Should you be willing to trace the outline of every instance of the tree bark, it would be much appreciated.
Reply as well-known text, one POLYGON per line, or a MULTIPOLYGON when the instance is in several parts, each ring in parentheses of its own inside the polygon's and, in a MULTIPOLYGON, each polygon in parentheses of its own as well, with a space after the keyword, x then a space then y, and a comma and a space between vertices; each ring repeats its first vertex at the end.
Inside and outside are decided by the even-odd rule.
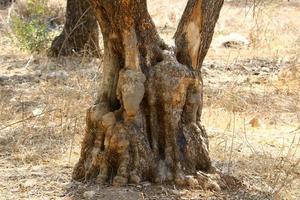
POLYGON ((189 0, 175 36, 176 45, 175 52, 168 48, 160 38, 153 22, 147 10, 146 0, 90 0, 92 6, 101 29, 104 41, 104 63, 103 78, 100 86, 98 99, 95 104, 88 110, 86 120, 86 130, 82 144, 80 158, 73 171, 74 180, 89 181, 94 180, 98 183, 111 183, 115 185, 122 185, 128 183, 136 183, 146 180, 156 182, 174 182, 182 185, 188 182, 186 175, 196 175, 198 170, 207 171, 211 169, 211 161, 209 156, 207 135, 200 121, 203 101, 202 79, 200 69, 210 44, 216 22, 224 0, 214 0, 212 4, 210 0, 189 0))
POLYGON ((49 55, 54 57, 59 56, 68 56, 76 54, 88 53, 90 55, 98 57, 100 55, 99 46, 99 31, 98 24, 92 9, 88 1, 86 0, 67 0, 66 17, 66 21, 62 33, 54 39, 50 48, 49 55))

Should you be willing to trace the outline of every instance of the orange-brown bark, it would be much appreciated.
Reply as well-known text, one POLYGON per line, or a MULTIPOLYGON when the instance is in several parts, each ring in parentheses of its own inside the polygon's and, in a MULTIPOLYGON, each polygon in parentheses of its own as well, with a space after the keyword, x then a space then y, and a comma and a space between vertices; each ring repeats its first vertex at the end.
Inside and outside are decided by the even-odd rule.
MULTIPOLYGON (((99 96, 96 104, 87 112, 87 126, 79 161, 74 169, 73 178, 77 180, 94 180, 99 183, 111 183, 117 185, 122 185, 128 183, 136 183, 146 180, 157 182, 174 182, 178 184, 188 184, 190 180, 186 175, 196 175, 198 170, 209 171, 211 167, 211 161, 209 156, 208 139, 200 120, 202 108, 202 80, 199 71, 199 57, 204 57, 213 33, 199 38, 210 40, 198 42, 196 47, 190 45, 193 37, 189 31, 192 22, 200 34, 207 25, 207 12, 216 12, 213 17, 217 18, 220 10, 203 6, 209 0, 189 1, 176 35, 186 39, 180 39, 183 45, 182 49, 177 45, 177 57, 166 46, 159 37, 154 24, 147 10, 146 0, 90 0, 101 28, 104 40, 104 63, 103 78, 99 91, 99 96), (190 58, 179 59, 178 55, 185 55, 190 58)), ((210 23, 209 29, 213 30, 215 23, 210 23)), ((217 0, 214 2, 224 2, 221 0, 217 0)))

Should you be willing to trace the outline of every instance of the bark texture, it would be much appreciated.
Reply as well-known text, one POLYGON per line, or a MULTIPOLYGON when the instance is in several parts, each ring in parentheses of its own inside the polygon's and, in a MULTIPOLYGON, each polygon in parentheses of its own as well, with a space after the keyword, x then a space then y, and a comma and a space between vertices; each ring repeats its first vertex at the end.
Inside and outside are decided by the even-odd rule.
POLYGON ((73 171, 73 179, 84 181, 94 180, 98 183, 111 183, 115 185, 120 185, 148 180, 155 182, 174 182, 178 184, 187 184, 189 180, 186 175, 195 175, 199 170, 206 171, 210 170, 211 164, 208 149, 208 139, 200 120, 202 109, 202 80, 200 70, 202 62, 208 49, 223 0, 214 0, 215 4, 209 4, 210 0, 190 0, 184 13, 175 37, 176 43, 176 54, 167 47, 160 38, 153 22, 147 10, 146 0, 90 0, 103 35, 104 43, 104 62, 103 79, 100 85, 98 101, 88 110, 86 120, 87 125, 79 160, 73 171), (200 41, 195 45, 193 39, 200 41), (196 65, 191 61, 198 60, 196 65), (196 32, 195 37, 190 31, 196 32))
POLYGON ((75 54, 80 54, 84 52, 94 56, 100 56, 99 45, 99 30, 97 21, 88 0, 67 0, 66 17, 64 28, 61 34, 54 39, 49 52, 50 56, 67 56, 75 54))

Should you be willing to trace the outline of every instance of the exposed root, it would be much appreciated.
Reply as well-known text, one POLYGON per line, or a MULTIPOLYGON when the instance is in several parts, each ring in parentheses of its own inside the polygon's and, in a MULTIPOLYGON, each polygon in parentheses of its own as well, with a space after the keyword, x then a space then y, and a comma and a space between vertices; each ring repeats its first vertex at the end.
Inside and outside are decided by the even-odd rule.
POLYGON ((142 72, 129 69, 124 69, 119 72, 117 88, 117 97, 121 104, 120 110, 110 111, 105 104, 97 104, 87 112, 87 127, 85 136, 82 146, 81 158, 74 170, 73 178, 77 180, 85 179, 87 181, 94 180, 99 183, 110 182, 114 185, 123 185, 129 183, 138 183, 143 180, 150 180, 156 182, 174 182, 179 185, 186 185, 185 174, 192 174, 199 170, 208 170, 211 166, 208 149, 207 135, 197 119, 198 110, 201 105, 200 101, 201 91, 197 85, 200 83, 196 74, 188 68, 180 64, 171 56, 165 56, 165 60, 154 67, 149 72, 147 83, 145 76, 142 72))
MULTIPOLYGON (((181 185, 191 184, 196 181, 187 175, 195 176, 198 170, 207 171, 211 170, 211 161, 209 155, 208 139, 205 131, 201 124, 202 98, 203 90, 201 74, 199 70, 198 56, 205 55, 208 47, 198 42, 193 46, 188 46, 195 41, 188 40, 188 44, 183 43, 188 49, 188 55, 193 62, 180 64, 173 52, 163 51, 165 46, 158 35, 153 22, 147 10, 146 0, 136 1, 107 1, 89 0, 92 4, 103 34, 105 50, 103 74, 104 78, 99 93, 99 97, 96 105, 87 112, 87 128, 82 148, 81 157, 74 171, 73 179, 83 179, 100 183, 111 183, 115 185, 123 185, 129 183, 138 183, 145 180, 160 183, 166 182, 181 185)), ((189 37, 193 28, 201 34, 202 22, 207 20, 202 19, 202 14, 194 10, 201 10, 207 14, 205 8, 207 1, 199 1, 195 4, 188 4, 195 13, 192 13, 192 18, 186 18, 188 27, 192 24, 196 27, 186 30, 189 37)), ((218 0, 218 6, 214 9, 218 9, 223 0, 218 0)), ((209 27, 214 28, 215 20, 209 27)), ((212 32, 205 36, 212 37, 212 32)), ((218 12, 214 17, 214 19, 218 17, 218 12)), ((187 33, 182 32, 181 37, 187 33)))

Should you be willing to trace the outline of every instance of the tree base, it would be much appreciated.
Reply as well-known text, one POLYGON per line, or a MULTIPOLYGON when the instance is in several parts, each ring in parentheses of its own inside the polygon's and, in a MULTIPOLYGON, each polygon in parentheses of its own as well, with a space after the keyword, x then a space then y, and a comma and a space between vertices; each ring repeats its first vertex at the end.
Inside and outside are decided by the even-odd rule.
MULTIPOLYGON (((77 44, 73 42, 76 40, 73 37, 77 37, 72 35, 72 38, 67 38, 64 33, 61 33, 60 35, 55 38, 54 39, 49 50, 48 51, 48 55, 49 57, 70 56, 74 55, 75 56, 82 56, 101 57, 101 53, 98 42, 98 36, 95 36, 96 39, 92 39, 82 38, 83 41, 80 44, 78 41, 79 39, 77 38, 77 44)), ((94 31, 97 32, 94 34, 98 34, 98 31, 94 31)))
POLYGON ((96 57, 100 57, 99 38, 99 30, 97 21, 95 15, 92 10, 88 1, 74 0, 67 0, 66 17, 66 21, 62 33, 54 39, 47 55, 51 57, 79 55, 86 55, 96 57))
POLYGON ((147 82, 145 76, 142 72, 125 69, 120 70, 117 91, 117 96, 121 103, 121 108, 112 111, 105 102, 99 102, 87 111, 87 126, 82 145, 81 157, 73 172, 73 179, 89 181, 93 180, 100 184, 109 183, 116 185, 123 185, 129 183, 138 183, 142 181, 149 181, 158 183, 171 182, 181 185, 187 184, 190 179, 185 175, 196 175, 199 170, 207 171, 211 169, 211 163, 208 151, 208 142, 207 135, 199 120, 199 113, 201 98, 201 86, 202 82, 194 71, 185 66, 178 63, 173 55, 165 51, 164 60, 151 68, 149 72, 147 82))
POLYGON ((224 0, 209 1, 189 0, 175 37, 176 53, 167 51, 165 46, 158 34, 154 24, 147 10, 147 0, 131 1, 108 1, 90 0, 103 35, 104 47, 103 77, 99 94, 96 104, 88 110, 86 121, 87 127, 82 146, 80 159, 74 170, 73 176, 74 180, 95 181, 100 184, 109 183, 116 185, 121 185, 143 181, 149 181, 159 183, 175 183, 179 185, 186 185, 192 180, 188 175, 196 177, 198 171, 211 171, 211 162, 208 151, 209 151, 207 134, 201 124, 201 118, 203 98, 203 86, 201 74, 201 66, 208 49, 213 34, 213 30, 224 0))

